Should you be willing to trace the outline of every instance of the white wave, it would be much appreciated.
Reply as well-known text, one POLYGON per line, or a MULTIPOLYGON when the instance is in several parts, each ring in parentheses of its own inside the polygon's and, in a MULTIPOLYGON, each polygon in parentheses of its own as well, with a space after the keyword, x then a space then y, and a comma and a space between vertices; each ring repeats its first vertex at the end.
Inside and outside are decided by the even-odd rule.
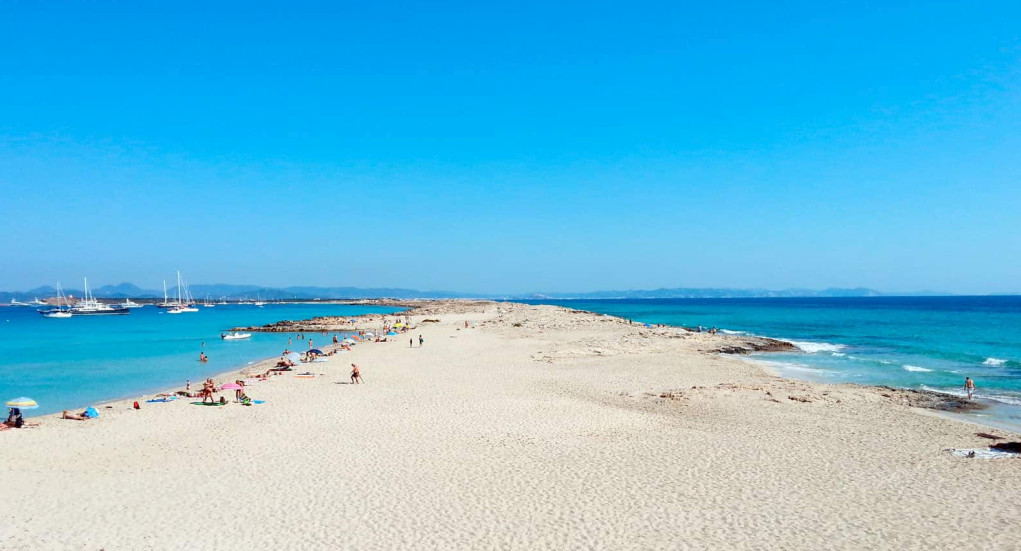
POLYGON ((994 367, 1003 366, 1008 360, 989 357, 987 357, 983 363, 983 365, 990 366, 996 366, 994 367))
POLYGON ((1021 405, 1021 396, 1011 395, 976 393, 975 396, 978 397, 1000 402, 1013 405, 1021 405))
POLYGON ((922 367, 910 365, 904 365, 903 368, 904 370, 912 372, 930 372, 933 370, 922 367))
POLYGON ((838 357, 843 357, 848 356, 844 353, 838 352, 833 352, 832 351, 831 356, 838 357))
POLYGON ((789 340, 788 341, 804 352, 808 353, 827 352, 838 352, 846 348, 846 346, 841 344, 834 344, 822 342, 814 342, 789 340))
POLYGON ((719 329, 719 332, 730 335, 743 335, 747 334, 746 332, 742 331, 738 331, 723 329, 719 329))
POLYGON ((773 371, 801 372, 819 374, 835 374, 839 372, 835 371, 812 367, 802 364, 775 361, 761 360, 758 359, 754 360, 747 360, 773 371))

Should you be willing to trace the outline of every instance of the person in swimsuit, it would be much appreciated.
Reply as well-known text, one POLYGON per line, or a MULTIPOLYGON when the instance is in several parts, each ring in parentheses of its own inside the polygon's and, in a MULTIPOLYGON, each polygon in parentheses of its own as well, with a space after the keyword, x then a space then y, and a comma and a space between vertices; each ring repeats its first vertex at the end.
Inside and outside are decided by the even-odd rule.
POLYGON ((970 377, 966 377, 965 388, 967 392, 969 401, 972 398, 975 391, 975 383, 970 377))
POLYGON ((352 366, 351 377, 352 384, 359 384, 363 382, 361 377, 359 368, 356 364, 352 363, 351 366, 352 366))

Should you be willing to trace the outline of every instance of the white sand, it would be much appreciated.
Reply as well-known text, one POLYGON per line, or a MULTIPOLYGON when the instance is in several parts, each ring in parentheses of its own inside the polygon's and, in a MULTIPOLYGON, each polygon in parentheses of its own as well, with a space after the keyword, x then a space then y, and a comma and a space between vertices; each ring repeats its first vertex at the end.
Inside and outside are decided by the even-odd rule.
POLYGON ((120 402, 93 421, 77 422, 45 417, 41 428, 0 432, 0 549, 457 549, 910 548, 1021 549, 1020 460, 956 459, 942 449, 987 446, 975 431, 1009 434, 915 412, 874 390, 786 381, 734 358, 703 354, 726 337, 640 329, 608 318, 558 309, 504 304, 479 313, 417 315, 414 319, 439 318, 442 323, 418 325, 414 350, 406 335, 386 344, 365 344, 310 368, 324 375, 308 381, 285 375, 251 386, 248 395, 268 402, 258 406, 198 407, 188 403, 146 404, 137 412, 120 402), (366 385, 346 385, 351 361, 360 364, 366 385), (417 334, 426 336, 425 347, 417 348, 417 334), (464 331, 465 318, 479 325, 464 331))

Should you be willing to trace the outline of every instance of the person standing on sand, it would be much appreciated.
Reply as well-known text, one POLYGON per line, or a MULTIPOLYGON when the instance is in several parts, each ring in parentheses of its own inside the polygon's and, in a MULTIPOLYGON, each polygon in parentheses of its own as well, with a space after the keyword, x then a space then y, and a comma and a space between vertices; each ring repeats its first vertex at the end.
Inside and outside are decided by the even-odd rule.
POLYGON ((361 377, 359 368, 356 364, 352 363, 351 366, 352 366, 351 377, 352 384, 359 384, 363 382, 361 377))
POLYGON ((965 385, 965 389, 967 392, 969 400, 972 399, 975 389, 975 383, 970 377, 966 377, 965 385))
POLYGON ((419 335, 419 343, 420 347, 422 347, 424 342, 422 335, 419 335))
POLYGON ((409 348, 413 348, 413 342, 414 342, 413 338, 409 338, 409 348))

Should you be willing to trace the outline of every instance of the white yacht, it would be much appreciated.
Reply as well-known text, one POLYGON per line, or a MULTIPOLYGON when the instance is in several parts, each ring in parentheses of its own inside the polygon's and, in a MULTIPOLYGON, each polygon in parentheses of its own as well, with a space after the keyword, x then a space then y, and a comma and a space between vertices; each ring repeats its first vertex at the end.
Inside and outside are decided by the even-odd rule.
POLYGON ((45 317, 50 318, 66 319, 72 317, 72 313, 58 281, 57 288, 57 292, 58 304, 57 308, 50 308, 45 310, 39 309, 39 313, 45 317))
POLYGON ((140 308, 145 306, 145 304, 136 303, 129 298, 124 300, 119 306, 130 309, 136 308, 140 308))
POLYGON ((121 315, 130 313, 129 309, 119 306, 112 306, 98 301, 95 297, 90 294, 87 284, 87 277, 84 283, 84 297, 74 305, 70 307, 72 315, 121 315))

